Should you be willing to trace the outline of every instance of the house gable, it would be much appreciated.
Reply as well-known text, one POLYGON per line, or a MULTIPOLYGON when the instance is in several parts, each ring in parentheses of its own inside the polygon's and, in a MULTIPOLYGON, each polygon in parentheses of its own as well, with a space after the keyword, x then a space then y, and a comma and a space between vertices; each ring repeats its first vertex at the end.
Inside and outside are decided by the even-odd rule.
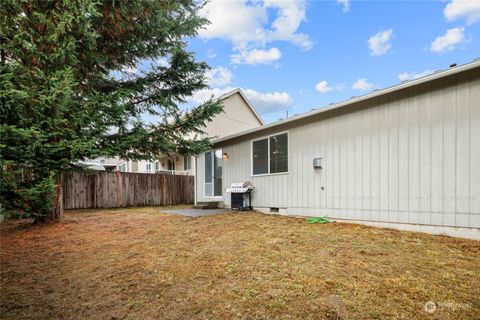
POLYGON ((207 123, 204 130, 208 137, 223 137, 262 126, 264 123, 242 92, 238 89, 237 89, 219 98, 222 101, 224 108, 223 112, 215 117, 212 121, 207 123))

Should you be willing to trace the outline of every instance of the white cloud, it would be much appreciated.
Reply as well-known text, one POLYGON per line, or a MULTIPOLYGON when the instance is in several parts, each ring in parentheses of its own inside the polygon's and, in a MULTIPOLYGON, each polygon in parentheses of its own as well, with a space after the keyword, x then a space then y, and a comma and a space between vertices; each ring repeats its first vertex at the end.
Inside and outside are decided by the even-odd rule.
POLYGON ((412 80, 420 78, 428 75, 433 73, 435 71, 430 70, 426 70, 424 71, 419 73, 413 72, 405 72, 398 75, 399 80, 401 81, 412 80))
POLYGON ((232 63, 239 64, 248 64, 252 65, 263 64, 269 64, 280 59, 282 54, 278 48, 272 48, 267 50, 254 49, 249 51, 245 50, 240 50, 240 53, 231 55, 231 59, 232 63))
POLYGON ((313 43, 309 36, 298 31, 300 25, 306 18, 306 7, 307 5, 305 0, 293 1, 279 1, 275 0, 253 1, 242 0, 232 1, 212 0, 205 5, 199 13, 212 23, 199 32, 199 36, 204 39, 210 39, 217 38, 226 40, 232 43, 234 51, 238 51, 241 56, 241 50, 251 51, 254 49, 263 49, 269 43, 276 41, 284 41, 292 43, 306 50, 312 48, 313 43))
POLYGON ((460 19, 465 19, 468 24, 471 24, 479 20, 480 20, 480 0, 453 0, 447 4, 444 10, 444 15, 447 21, 454 21, 460 19))
POLYGON ((361 78, 357 80, 357 81, 353 83, 352 88, 352 89, 366 91, 364 90, 369 90, 373 88, 374 86, 375 85, 371 83, 365 78, 361 78))
POLYGON ((349 12, 350 10, 350 0, 336 0, 337 3, 341 4, 343 8, 343 12, 349 12))
POLYGON ((315 87, 316 90, 321 93, 325 93, 334 90, 331 86, 329 86, 327 81, 323 80, 324 81, 320 81, 315 87))
POLYGON ((204 29, 200 30, 199 35, 205 39, 219 38, 231 41, 236 46, 243 46, 244 43, 254 41, 261 41, 265 36, 265 32, 263 25, 268 19, 267 13, 263 6, 258 3, 253 3, 249 5, 244 1, 210 1, 201 9, 200 14, 209 20, 210 24, 204 29))
POLYGON ((293 106, 293 100, 287 92, 276 92, 263 93, 256 91, 252 89, 245 89, 244 92, 247 97, 251 102, 257 111, 262 114, 266 114, 286 110, 293 106))
POLYGON ((126 66, 121 69, 121 72, 125 73, 129 75, 133 75, 138 73, 139 72, 139 68, 138 70, 137 66, 126 66))
MULTIPOLYGON (((251 89, 242 89, 245 94, 256 110, 261 114, 268 114, 287 110, 294 105, 293 100, 287 92, 270 92, 264 93, 251 89)), ((213 96, 216 98, 235 89, 234 87, 226 87, 224 88, 211 88, 198 91, 192 96, 191 101, 197 103, 201 103, 213 96)))
POLYGON ((306 1, 301 0, 299 1, 288 1, 268 0, 264 2, 267 9, 274 9, 277 13, 277 18, 273 21, 271 30, 267 31, 267 40, 271 41, 278 40, 291 42, 307 50, 312 48, 313 44, 309 36, 303 33, 297 32, 301 24, 306 18, 306 1))
POLYGON ((374 35, 369 38, 367 42, 368 42, 370 50, 371 50, 371 55, 378 56, 382 55, 386 53, 390 50, 391 46, 390 40, 392 39, 393 31, 392 29, 387 29, 389 30, 380 31, 374 35))
POLYGON ((158 57, 158 58, 152 61, 152 64, 160 66, 166 67, 170 66, 169 57, 158 57))
POLYGON ((200 104, 204 102, 212 97, 217 98, 226 93, 236 88, 230 87, 225 87, 223 88, 208 88, 197 91, 189 98, 190 101, 196 103, 200 104))
POLYGON ((216 57, 217 55, 216 51, 212 49, 208 49, 206 54, 207 58, 212 59, 216 57))
POLYGON ((463 28, 454 28, 447 30, 445 34, 436 38, 431 44, 430 51, 434 52, 441 53, 455 49, 456 45, 461 44, 467 42, 464 33, 465 29, 463 28))
POLYGON ((219 68, 214 68, 207 71, 205 75, 210 86, 225 86, 231 83, 233 76, 232 72, 228 69, 223 67, 217 67, 219 68))

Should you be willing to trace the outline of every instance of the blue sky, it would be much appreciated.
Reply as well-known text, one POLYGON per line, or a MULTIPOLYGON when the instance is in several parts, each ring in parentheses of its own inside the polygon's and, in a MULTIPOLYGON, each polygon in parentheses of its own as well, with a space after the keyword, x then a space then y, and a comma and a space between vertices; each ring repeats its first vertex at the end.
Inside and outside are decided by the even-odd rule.
POLYGON ((209 73, 211 89, 196 94, 191 103, 195 104, 212 95, 218 95, 237 87, 241 87, 266 122, 272 122, 284 117, 287 109, 290 115, 301 113, 355 96, 365 94, 375 89, 387 87, 408 79, 437 70, 447 68, 452 63, 462 64, 480 57, 480 0, 418 1, 353 1, 349 0, 315 1, 217 1, 213 0, 201 11, 212 23, 196 37, 190 41, 189 50, 194 51, 198 59, 206 61, 213 69, 209 73))

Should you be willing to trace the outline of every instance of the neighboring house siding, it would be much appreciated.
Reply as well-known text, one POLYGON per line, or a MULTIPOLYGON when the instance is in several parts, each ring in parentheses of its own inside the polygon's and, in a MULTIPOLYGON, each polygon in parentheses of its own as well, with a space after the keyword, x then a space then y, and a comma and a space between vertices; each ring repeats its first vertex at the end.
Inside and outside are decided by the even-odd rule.
MULTIPOLYGON (((212 121, 206 123, 203 129, 206 137, 214 138, 223 137, 261 126, 264 124, 256 112, 246 99, 239 89, 237 89, 219 98, 223 103, 224 108, 223 112, 215 116, 212 121)), ((175 171, 184 171, 184 161, 182 155, 176 155, 166 156, 162 155, 157 159, 159 162, 159 170, 168 170, 167 158, 175 162, 175 171)), ((154 172, 154 161, 143 161, 127 161, 128 172, 154 172), (151 170, 146 169, 151 162, 151 170)), ((121 164, 125 162, 117 158, 106 159, 106 163, 117 164, 121 164)), ((188 171, 194 174, 194 159, 192 159, 192 168, 188 171)), ((197 134, 190 134, 187 138, 194 139, 197 134)))
MULTIPOLYGON (((216 144, 229 156, 223 163, 223 195, 226 206, 230 203, 230 195, 224 191, 232 182, 251 180, 256 188, 251 195, 254 208, 281 207, 289 214, 320 216, 326 215, 339 219, 461 227, 480 228, 480 67, 472 70, 378 97, 283 126, 262 131, 216 144), (289 173, 256 177, 251 175, 251 140, 274 133, 289 131, 289 173), (313 157, 323 157, 323 169, 313 169, 313 157)), ((203 201, 204 159, 203 155, 198 158, 197 201, 203 201)))
POLYGON ((262 123, 249 108, 246 102, 239 93, 236 93, 223 100, 224 109, 222 113, 216 116, 212 121, 207 123, 205 130, 206 134, 210 137, 222 137, 254 128, 262 125, 262 123))

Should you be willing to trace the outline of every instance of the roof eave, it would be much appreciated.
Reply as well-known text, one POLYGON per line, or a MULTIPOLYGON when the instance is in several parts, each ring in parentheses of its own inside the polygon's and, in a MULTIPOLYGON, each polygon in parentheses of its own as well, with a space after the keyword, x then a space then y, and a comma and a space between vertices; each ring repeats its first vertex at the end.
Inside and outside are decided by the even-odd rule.
POLYGON ((266 130, 292 122, 311 117, 319 114, 367 100, 402 90, 408 88, 433 81, 480 67, 480 60, 478 58, 472 62, 459 66, 453 67, 444 71, 440 71, 424 77, 412 80, 402 82, 402 83, 369 93, 362 96, 356 97, 318 109, 313 110, 290 118, 278 121, 256 128, 251 129, 241 132, 220 138, 214 139, 213 138, 212 143, 218 143, 241 137, 247 135, 266 130))
POLYGON ((219 102, 220 100, 224 100, 237 93, 240 95, 250 109, 254 115, 259 121, 262 126, 266 124, 265 123, 264 121, 253 106, 240 88, 237 88, 224 94, 218 98, 219 102))

